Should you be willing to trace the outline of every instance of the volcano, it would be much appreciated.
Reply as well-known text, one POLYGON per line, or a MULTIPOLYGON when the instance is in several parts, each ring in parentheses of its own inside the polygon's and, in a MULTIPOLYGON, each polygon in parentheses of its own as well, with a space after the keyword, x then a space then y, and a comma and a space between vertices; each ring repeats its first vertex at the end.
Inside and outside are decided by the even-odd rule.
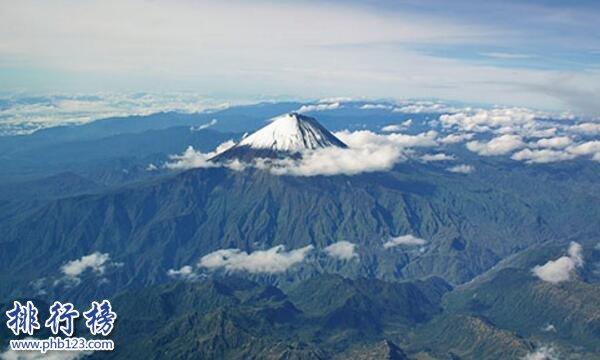
POLYGON ((301 157, 302 152, 330 147, 348 148, 345 144, 323 126, 314 118, 293 112, 271 119, 270 123, 244 138, 237 144, 228 150, 216 156, 213 160, 221 160, 234 159, 249 160, 253 158, 266 158, 301 157))

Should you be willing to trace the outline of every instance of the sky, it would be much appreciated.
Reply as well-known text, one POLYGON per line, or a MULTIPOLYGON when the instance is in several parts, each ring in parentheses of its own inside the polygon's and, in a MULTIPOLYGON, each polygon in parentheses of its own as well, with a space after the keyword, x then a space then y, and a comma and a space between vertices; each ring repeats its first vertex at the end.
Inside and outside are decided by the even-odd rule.
POLYGON ((600 28, 597 24, 600 14, 600 2, 539 0, 509 1, 420 0, 394 1, 270 1, 264 0, 226 1, 157 0, 13 1, 0 0, 0 93, 190 92, 213 98, 241 100, 290 98, 305 99, 338 96, 365 98, 429 98, 567 111, 590 116, 600 116, 600 28))

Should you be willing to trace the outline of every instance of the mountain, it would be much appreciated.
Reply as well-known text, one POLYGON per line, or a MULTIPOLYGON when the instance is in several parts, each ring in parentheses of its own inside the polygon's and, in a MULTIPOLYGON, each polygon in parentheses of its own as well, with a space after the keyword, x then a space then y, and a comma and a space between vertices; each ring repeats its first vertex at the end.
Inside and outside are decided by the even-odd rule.
POLYGON ((412 310, 425 316, 416 320, 420 323, 439 312, 440 296, 429 297, 424 294, 434 294, 442 288, 448 292, 448 287, 436 279, 414 283, 379 283, 371 289, 367 279, 350 280, 337 276, 323 275, 300 283, 289 293, 237 277, 207 278, 192 282, 179 282, 126 292, 115 298, 113 306, 124 314, 114 332, 115 343, 121 344, 117 352, 97 356, 103 358, 168 358, 289 359, 328 359, 338 355, 347 354, 345 358, 370 359, 408 359, 403 350, 387 338, 396 332, 407 334, 407 329, 401 325, 415 321, 412 310), (361 322, 347 321, 328 327, 323 326, 342 315, 342 311, 350 312, 354 308, 365 313, 361 322), (331 294, 341 285, 345 296, 333 300, 331 294), (364 326, 370 322, 386 324, 386 329, 364 326), (306 293, 320 283, 318 293, 306 293), (332 300, 337 303, 326 306, 321 305, 332 300), (386 313, 379 311, 387 307, 386 313))
POLYGON ((217 156, 214 160, 234 159, 251 160, 258 157, 269 158, 275 158, 287 156, 299 156, 301 152, 308 150, 313 150, 331 147, 346 148, 347 146, 324 127, 314 118, 292 112, 272 119, 270 123, 262 128, 244 138, 232 148, 217 156))
MULTIPOLYGON (((0 160, 10 181, 0 186, 0 308, 5 308, 14 299, 37 299, 46 306, 54 300, 69 301, 81 307, 96 299, 111 299, 120 318, 114 334, 118 350, 91 357, 135 358, 402 359, 520 359, 547 345, 580 359, 597 359, 599 333, 598 312, 600 249, 596 247, 600 230, 600 186, 597 180, 599 164, 583 159, 547 165, 528 165, 500 157, 480 157, 459 143, 442 149, 477 169, 469 174, 448 172, 448 161, 420 162, 421 148, 410 149, 414 156, 386 171, 334 176, 280 176, 253 166, 236 171, 218 166, 179 171, 163 169, 160 161, 190 145, 203 152, 234 136, 211 129, 192 130, 187 126, 169 127, 167 117, 155 124, 167 127, 141 131, 147 124, 107 126, 107 136, 91 139, 50 141, 31 148, 13 149, 0 160), (569 283, 549 284, 533 276, 532 268, 563 256, 570 240, 582 244, 585 264, 569 283), (218 260, 215 267, 203 267, 201 259, 209 254, 218 260), (297 249, 305 249, 300 260, 286 266, 297 249), (122 126, 130 132, 112 134, 122 126), (153 171, 145 170, 150 162, 157 165, 153 171), (71 276, 64 269, 70 264, 71 276)), ((253 160, 258 157, 298 157, 307 152, 346 146, 314 119, 290 112, 243 139, 225 155, 231 159, 253 160)), ((235 115, 233 108, 229 115, 238 126, 256 128, 266 117, 235 115)), ((348 124, 347 118, 322 116, 323 124, 348 124)), ((358 116, 351 120, 355 129, 368 119, 358 116)), ((378 121, 391 122, 383 113, 378 121)), ((267 105, 259 111, 275 111, 267 105)))

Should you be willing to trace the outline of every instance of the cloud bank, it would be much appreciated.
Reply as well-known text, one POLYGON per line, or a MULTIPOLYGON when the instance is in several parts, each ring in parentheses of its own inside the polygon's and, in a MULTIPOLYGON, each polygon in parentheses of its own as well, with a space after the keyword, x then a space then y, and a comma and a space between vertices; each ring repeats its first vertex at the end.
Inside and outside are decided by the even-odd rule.
POLYGON ((554 284, 569 280, 574 276, 576 269, 583 266, 584 262, 582 254, 582 249, 581 245, 572 241, 569 247, 567 256, 563 256, 555 260, 550 260, 545 264, 540 266, 536 266, 531 270, 537 277, 544 281, 549 282, 554 284))

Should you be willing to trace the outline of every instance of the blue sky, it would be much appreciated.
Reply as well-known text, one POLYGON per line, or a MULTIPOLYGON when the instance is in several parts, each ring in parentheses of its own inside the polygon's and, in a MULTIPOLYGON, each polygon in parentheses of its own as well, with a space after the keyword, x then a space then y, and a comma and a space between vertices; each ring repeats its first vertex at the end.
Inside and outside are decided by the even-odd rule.
POLYGON ((469 102, 533 107, 595 115, 600 115, 600 31, 597 24, 600 14, 600 2, 594 1, 366 1, 188 1, 183 0, 67 1, 40 2, 25 0, 17 2, 0 1, 0 92, 52 93, 57 92, 77 93, 133 91, 187 91, 222 99, 312 98, 333 96, 403 98, 439 98, 469 102))

